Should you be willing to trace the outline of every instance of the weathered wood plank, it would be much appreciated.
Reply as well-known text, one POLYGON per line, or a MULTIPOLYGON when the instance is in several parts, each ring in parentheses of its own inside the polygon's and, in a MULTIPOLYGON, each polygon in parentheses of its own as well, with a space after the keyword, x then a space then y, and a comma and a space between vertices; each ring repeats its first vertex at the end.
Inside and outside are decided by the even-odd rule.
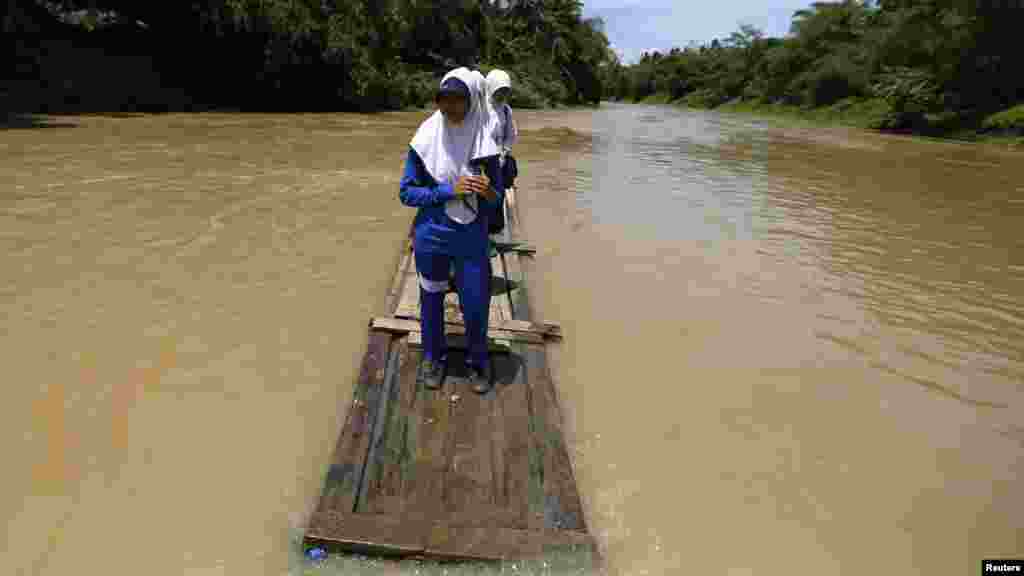
POLYGON ((595 550, 592 540, 587 535, 565 531, 549 531, 545 532, 494 527, 479 527, 441 524, 437 522, 430 530, 425 549, 425 554, 450 559, 504 560, 524 560, 534 558, 557 552, 575 552, 593 557, 595 550))
MULTIPOLYGON (((548 323, 538 323, 521 320, 508 320, 498 323, 492 323, 488 329, 489 336, 503 338, 509 333, 522 333, 545 337, 559 337, 561 333, 560 327, 556 324, 548 323)), ((369 324, 371 328, 403 332, 420 331, 420 324, 418 319, 383 317, 377 317, 371 319, 369 324)), ((465 333, 464 323, 460 322, 446 322, 446 333, 465 333)), ((531 339, 531 342, 543 343, 543 340, 531 339)))
MULTIPOLYGON (((526 371, 520 354, 516 353, 509 356, 511 374, 497 380, 493 392, 496 402, 500 404, 500 412, 502 420, 502 434, 504 443, 502 448, 503 464, 501 469, 496 469, 496 481, 500 484, 499 501, 506 503, 512 519, 509 527, 527 528, 530 513, 529 500, 530 458, 531 446, 530 435, 529 390, 526 378, 526 371)), ((514 351, 522 345, 513 344, 514 351)))
POLYGON ((354 514, 347 515, 331 512, 318 517, 310 524, 306 537, 307 543, 324 545, 334 549, 351 552, 401 556, 425 556, 439 559, 456 560, 527 560, 558 554, 575 554, 592 562, 597 559, 596 545, 588 535, 570 531, 537 531, 505 528, 496 526, 473 526, 443 522, 424 522, 385 516, 354 514))
MULTIPOLYGON (((528 321, 533 318, 533 312, 531 304, 527 296, 526 258, 533 256, 537 251, 530 246, 530 249, 522 252, 508 252, 505 258, 509 279, 514 283, 514 288, 510 294, 514 318, 524 321, 528 321)), ((523 231, 518 224, 521 222, 516 201, 516 190, 513 189, 507 196, 508 202, 506 209, 513 225, 507 227, 504 233, 504 242, 510 244, 524 243, 522 237, 523 231)), ((561 331, 554 325, 549 337, 561 338, 561 331)))
POLYGON ((515 187, 511 187, 506 190, 506 203, 505 208, 507 224, 505 230, 511 231, 517 228, 520 222, 517 204, 517 195, 515 187))
MULTIPOLYGON (((475 393, 468 387, 456 387, 451 391, 459 396, 459 401, 451 403, 451 425, 449 461, 445 486, 445 500, 449 517, 454 514, 462 518, 494 519, 493 475, 491 451, 492 445, 490 418, 490 406, 493 402, 493 395, 482 396, 475 393)), ((452 353, 449 370, 463 369, 463 354, 452 353)))
POLYGON ((363 474, 365 462, 385 375, 385 369, 392 335, 385 332, 371 331, 367 351, 363 359, 345 424, 341 430, 324 484, 319 508, 329 511, 350 512, 354 510, 360 480, 363 474))
POLYGON ((305 538, 307 542, 318 543, 348 551, 367 553, 412 555, 424 553, 430 532, 430 524, 413 522, 407 519, 390 516, 382 516, 358 514, 344 514, 332 511, 327 511, 313 517, 307 529, 305 538))
POLYGON ((526 344, 515 344, 514 349, 523 361, 527 391, 526 398, 529 426, 529 432, 526 438, 528 445, 528 458, 529 470, 526 485, 526 491, 521 498, 526 501, 528 511, 527 518, 527 529, 542 529, 546 526, 545 521, 543 480, 544 476, 544 444, 537 441, 538 426, 533 387, 530 382, 530 372, 529 357, 526 344))
MULTIPOLYGON (((489 393, 488 414, 491 430, 492 482, 492 494, 495 507, 510 514, 511 510, 508 493, 506 459, 505 452, 507 444, 506 425, 502 406, 501 391, 514 382, 518 373, 517 358, 511 354, 493 355, 491 360, 494 390, 489 393)), ((517 525, 514 513, 512 519, 503 522, 502 525, 512 527, 517 525)))
MULTIPOLYGON (((491 296, 491 303, 492 309, 489 323, 500 323, 507 320, 511 320, 514 316, 510 304, 511 300, 505 293, 491 296)), ((495 277, 506 279, 505 270, 502 265, 502 260, 500 256, 490 258, 492 283, 495 277)))
MULTIPOLYGON (((373 330, 381 330, 403 335, 408 334, 413 338, 412 343, 420 344, 421 339, 419 322, 406 319, 380 319, 379 321, 375 320, 371 325, 373 330)), ((510 331, 488 328, 488 337, 491 342, 504 342, 519 341, 532 344, 542 344, 544 341, 542 337, 534 333, 510 331)), ((453 337, 458 341, 465 335, 465 327, 460 324, 446 324, 445 333, 450 342, 453 337)))
MULTIPOLYGON (((446 334, 446 341, 449 349, 467 349, 468 345, 466 337, 462 334, 446 334)), ((490 352, 501 354, 508 353, 510 349, 511 340, 492 339, 488 340, 488 348, 490 352)), ((409 343, 418 346, 422 346, 422 334, 419 332, 408 332, 408 339, 409 343)))
POLYGON ((447 463, 446 449, 450 417, 450 385, 446 382, 441 390, 433 391, 418 386, 410 413, 407 444, 411 460, 407 467, 408 473, 403 475, 402 490, 405 499, 403 517, 418 521, 432 521, 443 516, 444 509, 443 504, 445 476, 447 463))
POLYGON ((533 528, 586 531, 582 506, 574 478, 571 462, 565 445, 562 427, 562 418, 556 391, 549 375, 544 348, 540 346, 522 346, 527 368, 527 379, 530 385, 534 431, 533 438, 541 466, 541 483, 543 495, 543 517, 534 519, 533 528))
POLYGON ((384 309, 386 314, 394 314, 397 309, 410 272, 412 272, 412 276, 415 280, 415 266, 412 249, 411 240, 403 244, 403 249, 399 258, 399 263, 390 288, 386 297, 384 309))
POLYGON ((394 313, 396 315, 408 315, 419 316, 419 299, 420 293, 419 278, 416 269, 413 255, 410 250, 410 264, 404 272, 404 279, 402 283, 401 292, 394 313))
MULTIPOLYGON (((452 525, 509 527, 523 525, 521 507, 510 507, 505 482, 505 458, 503 452, 505 445, 504 422, 498 392, 491 392, 481 396, 474 393, 467 387, 452 388, 460 400, 452 404, 452 446, 449 469, 446 482, 448 507, 447 522, 452 525)), ((505 354, 492 354, 491 359, 495 388, 509 385, 516 377, 515 361, 505 354)), ((456 366, 462 366, 463 358, 461 353, 453 357, 456 366)), ((456 374, 462 375, 462 370, 458 368, 456 374)))
POLYGON ((392 345, 394 359, 389 367, 386 403, 381 409, 382 421, 376 426, 379 431, 369 452, 367 470, 364 481, 366 488, 362 501, 355 509, 361 513, 398 515, 402 508, 402 478, 408 455, 406 448, 407 425, 409 418, 408 408, 411 403, 411 395, 415 393, 415 382, 420 353, 409 347, 408 338, 399 338, 392 345))
POLYGON ((511 253, 516 254, 535 255, 537 251, 535 247, 523 242, 507 242, 503 236, 499 238, 494 238, 493 248, 499 253, 503 252, 507 254, 511 253))
MULTIPOLYGON (((492 303, 489 319, 489 331, 506 329, 510 331, 535 333, 543 337, 557 340, 562 338, 561 328, 556 324, 550 323, 535 323, 524 320, 531 314, 528 300, 525 295, 526 291, 524 285, 519 285, 512 293, 517 318, 501 320, 495 311, 497 304, 492 303)), ((419 310, 418 305, 414 307, 399 306, 394 315, 395 319, 419 322, 419 310)), ((446 317, 445 325, 462 325, 463 322, 460 315, 456 316, 446 317)), ((496 296, 491 299, 496 301, 504 296, 496 296)))

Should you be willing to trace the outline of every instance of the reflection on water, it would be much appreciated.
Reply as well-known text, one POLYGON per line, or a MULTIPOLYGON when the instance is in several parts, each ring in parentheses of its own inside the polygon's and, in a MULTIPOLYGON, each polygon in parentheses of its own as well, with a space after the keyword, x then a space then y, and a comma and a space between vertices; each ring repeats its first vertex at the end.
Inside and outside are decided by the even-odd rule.
MULTIPOLYGON (((700 242, 755 242, 759 263, 795 264, 803 275, 816 275, 815 284, 804 283, 801 296, 822 304, 831 296, 844 299, 877 328, 849 339, 842 328, 856 322, 824 304, 816 330, 821 337, 837 343, 850 342, 851 350, 885 352, 884 367, 918 358, 948 369, 935 387, 955 395, 983 379, 1003 401, 980 404, 1008 407, 1006 399, 1021 391, 1024 375, 1024 241, 1017 228, 1024 219, 1024 198, 1006 173, 1024 174, 1016 163, 977 160, 977 150, 954 145, 885 141, 883 137, 851 132, 839 147, 813 134, 778 134, 734 118, 646 108, 632 113, 641 130, 621 119, 630 112, 615 108, 595 116, 591 179, 579 173, 573 183, 578 202, 592 208, 593 222, 631 228, 622 240, 651 234, 661 241, 700 242), (933 147, 932 155, 921 152, 922 147, 933 147), (965 154, 974 161, 954 159, 965 154)), ((743 289, 749 296, 771 300, 785 297, 791 287, 752 279, 743 289)))
MULTIPOLYGON (((561 323, 567 338, 550 353, 587 518, 612 574, 971 573, 981 558, 1023 556, 1024 376, 1024 166, 1019 155, 984 148, 874 135, 843 129, 812 129, 665 107, 607 105, 596 111, 516 112, 522 128, 520 194, 529 239, 539 250, 529 270, 537 317, 561 323), (564 126, 589 135, 582 144, 564 126)), ((365 343, 365 321, 379 306, 412 212, 397 203, 397 170, 420 113, 379 115, 181 115, 73 119, 74 128, 0 133, 0 263, 10 273, 0 278, 7 384, 3 415, 7 477, 0 508, 7 523, 5 574, 275 574, 303 572, 294 539, 316 497, 365 343)), ((444 573, 444 567, 338 558, 312 573, 444 573)), ((458 569, 465 573, 560 573, 541 564, 458 569)))
POLYGON ((694 572, 731 573, 874 572, 899 567, 917 573, 965 574, 986 555, 1024 552, 1024 502, 1019 498, 1024 436, 1024 242, 1015 229, 1024 219, 1024 171, 1019 157, 981 148, 867 134, 851 130, 789 128, 743 118, 666 108, 610 106, 593 115, 593 146, 564 165, 549 167, 551 183, 523 193, 531 236, 551 259, 534 264, 543 315, 561 320, 568 332, 559 355, 559 378, 578 448, 577 469, 590 512, 613 566, 624 573, 694 572), (591 178, 565 178, 564 168, 589 164, 591 178))

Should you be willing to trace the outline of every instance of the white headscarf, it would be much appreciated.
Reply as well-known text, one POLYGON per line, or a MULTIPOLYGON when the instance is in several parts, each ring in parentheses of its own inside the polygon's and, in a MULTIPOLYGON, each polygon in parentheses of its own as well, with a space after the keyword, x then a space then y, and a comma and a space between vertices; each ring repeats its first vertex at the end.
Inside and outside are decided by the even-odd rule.
MULTIPOLYGON (((498 155, 499 150, 489 129, 493 122, 492 108, 488 103, 486 81, 481 73, 462 67, 451 71, 441 80, 441 84, 450 77, 458 78, 468 87, 470 95, 466 116, 460 126, 453 126, 446 122, 441 112, 437 111, 421 124, 410 144, 420 157, 431 176, 439 183, 448 183, 454 186, 459 177, 470 174, 469 165, 470 160, 498 155)), ((465 198, 473 209, 468 209, 462 199, 454 199, 446 203, 445 209, 448 216, 457 222, 467 224, 475 220, 478 207, 476 194, 465 198)))
POLYGON ((494 119, 492 132, 495 139, 501 147, 509 147, 514 143, 516 136, 514 128, 511 124, 511 119, 507 112, 510 108, 507 103, 495 110, 492 97, 501 88, 511 89, 511 79, 508 73, 499 69, 494 69, 486 76, 487 90, 487 99, 492 111, 494 119))
POLYGON ((486 79, 488 87, 488 98, 501 88, 507 88, 511 89, 511 79, 508 73, 502 70, 494 69, 487 75, 486 79))

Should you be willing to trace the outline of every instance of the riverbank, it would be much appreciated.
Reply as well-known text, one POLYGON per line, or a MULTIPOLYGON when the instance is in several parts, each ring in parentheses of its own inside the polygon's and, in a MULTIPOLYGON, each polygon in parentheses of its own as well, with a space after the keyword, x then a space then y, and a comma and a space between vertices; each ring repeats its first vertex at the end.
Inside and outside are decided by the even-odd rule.
POLYGON ((844 126, 876 131, 967 142, 985 143, 1024 149, 1024 104, 990 115, 972 118, 956 117, 951 114, 925 114, 919 122, 898 130, 883 128, 891 111, 887 103, 878 98, 847 98, 828 106, 812 108, 776 103, 736 99, 714 107, 704 106, 697 100, 684 98, 673 100, 666 94, 658 93, 641 100, 643 104, 665 105, 799 121, 822 126, 844 126))

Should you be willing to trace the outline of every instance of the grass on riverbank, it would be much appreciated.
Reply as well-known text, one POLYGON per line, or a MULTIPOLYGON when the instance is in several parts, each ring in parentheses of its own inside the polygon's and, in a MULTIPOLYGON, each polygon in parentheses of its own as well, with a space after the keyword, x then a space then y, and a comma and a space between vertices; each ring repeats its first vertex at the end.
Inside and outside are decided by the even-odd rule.
POLYGON ((802 119, 824 124, 835 124, 868 129, 876 127, 881 122, 888 110, 887 104, 879 100, 864 100, 846 99, 827 107, 815 108, 803 108, 789 105, 743 101, 734 101, 719 106, 715 109, 725 112, 758 114, 802 119))
MULTIPOLYGON (((698 93, 673 101, 668 94, 655 93, 642 100, 643 104, 663 104, 700 109, 711 109, 722 112, 795 120, 818 125, 838 125, 877 131, 884 123, 891 110, 886 102, 877 98, 846 98, 828 106, 814 108, 747 100, 735 100, 716 106, 706 106, 698 93)), ((1024 148, 1024 103, 1017 106, 983 118, 967 119, 951 114, 926 114, 921 125, 900 132, 922 136, 976 142, 984 142, 1024 148)))
MULTIPOLYGON (((878 130, 889 112, 889 106, 881 99, 847 98, 829 106, 814 108, 807 108, 789 105, 746 101, 732 101, 719 106, 714 109, 724 112, 748 114, 796 119, 820 125, 839 125, 871 130, 878 130)), ((960 118, 950 114, 925 114, 923 125, 899 132, 920 136, 972 142, 983 142, 1024 148, 1024 104, 999 113, 987 116, 979 121, 960 118)))

